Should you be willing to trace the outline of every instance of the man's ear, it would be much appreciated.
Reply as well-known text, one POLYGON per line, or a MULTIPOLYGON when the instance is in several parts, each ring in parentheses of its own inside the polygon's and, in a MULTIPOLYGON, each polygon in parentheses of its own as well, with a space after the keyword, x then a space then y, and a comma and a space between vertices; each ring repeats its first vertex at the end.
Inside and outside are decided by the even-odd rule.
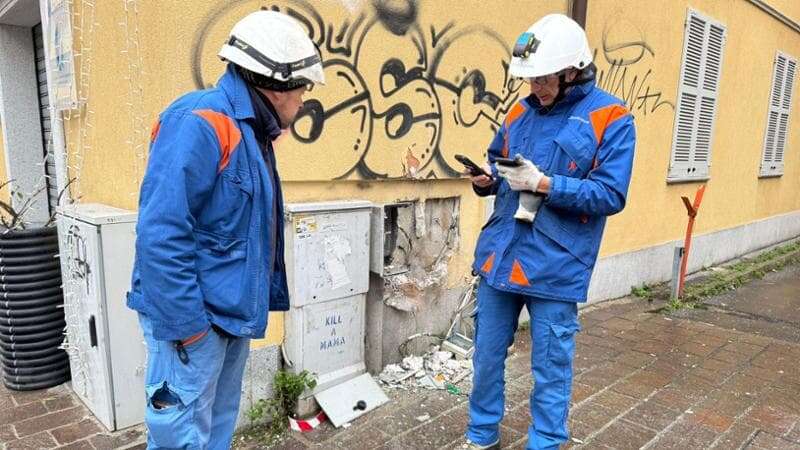
POLYGON ((578 72, 575 68, 571 69, 567 72, 566 81, 571 82, 575 80, 577 78, 578 72))
POLYGON ((262 90, 262 93, 276 106, 283 103, 285 100, 285 92, 266 90, 262 90))

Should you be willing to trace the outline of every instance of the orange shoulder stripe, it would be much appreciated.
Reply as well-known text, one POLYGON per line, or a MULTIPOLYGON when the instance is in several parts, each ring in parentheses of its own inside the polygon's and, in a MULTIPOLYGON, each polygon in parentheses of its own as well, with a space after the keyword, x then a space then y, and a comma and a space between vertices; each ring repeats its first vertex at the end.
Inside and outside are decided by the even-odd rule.
POLYGON ((502 156, 506 158, 508 157, 509 150, 508 147, 508 131, 512 123, 518 119, 525 111, 526 109, 522 103, 523 102, 517 102, 511 109, 506 116, 504 122, 505 133, 504 138, 504 145, 501 151, 502 156))
POLYGON ((590 121, 594 131, 598 146, 601 144, 604 133, 607 127, 615 121, 629 114, 628 111, 623 105, 612 104, 593 111, 589 115, 590 121))
POLYGON ((507 131, 508 127, 524 113, 526 109, 521 102, 517 102, 512 108, 506 116, 505 121, 505 125, 507 131))
POLYGON ((195 110, 193 112, 207 121, 215 131, 220 147, 221 156, 218 171, 220 173, 228 165, 231 155, 241 140, 241 132, 236 126, 234 120, 222 113, 210 110, 195 110))
POLYGON ((153 125, 151 130, 150 139, 150 143, 152 144, 156 139, 160 130, 160 120, 156 120, 153 125))

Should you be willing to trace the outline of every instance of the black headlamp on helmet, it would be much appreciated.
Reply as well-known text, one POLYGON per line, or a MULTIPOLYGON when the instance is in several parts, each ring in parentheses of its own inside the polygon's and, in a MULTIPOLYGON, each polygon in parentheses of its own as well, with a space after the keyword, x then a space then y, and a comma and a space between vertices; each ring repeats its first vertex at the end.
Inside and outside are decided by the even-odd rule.
POLYGON ((531 53, 535 53, 541 41, 536 38, 533 33, 527 32, 521 35, 516 42, 513 49, 512 54, 514 57, 527 58, 531 53))

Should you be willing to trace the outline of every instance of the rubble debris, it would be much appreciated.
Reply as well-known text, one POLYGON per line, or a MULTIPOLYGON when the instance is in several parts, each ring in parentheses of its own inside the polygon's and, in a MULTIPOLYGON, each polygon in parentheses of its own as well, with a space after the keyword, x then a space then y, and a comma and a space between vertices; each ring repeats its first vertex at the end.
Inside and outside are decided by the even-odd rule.
POLYGON ((446 390, 453 395, 461 395, 461 390, 454 385, 472 374, 472 360, 463 360, 455 359, 455 355, 451 352, 441 350, 439 346, 432 346, 429 352, 421 356, 408 356, 399 364, 390 364, 386 366, 378 378, 381 383, 389 388, 402 389, 413 387, 435 390, 446 390))
POLYGON ((404 358, 401 364, 402 368, 416 372, 417 371, 423 368, 424 361, 423 357, 417 356, 409 356, 404 358))

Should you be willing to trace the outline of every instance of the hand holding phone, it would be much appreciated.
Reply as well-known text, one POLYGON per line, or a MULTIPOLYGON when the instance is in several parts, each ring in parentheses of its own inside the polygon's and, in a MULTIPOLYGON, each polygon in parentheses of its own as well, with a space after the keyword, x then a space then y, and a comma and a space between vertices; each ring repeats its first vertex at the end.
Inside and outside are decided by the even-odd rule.
POLYGON ((471 176, 479 176, 483 175, 492 178, 492 176, 484 170, 484 169, 464 155, 456 154, 455 158, 465 166, 469 171, 471 176))
POLYGON ((521 158, 516 158, 512 159, 508 158, 496 157, 495 159, 495 163, 503 166, 512 167, 518 167, 522 165, 523 163, 521 158))

